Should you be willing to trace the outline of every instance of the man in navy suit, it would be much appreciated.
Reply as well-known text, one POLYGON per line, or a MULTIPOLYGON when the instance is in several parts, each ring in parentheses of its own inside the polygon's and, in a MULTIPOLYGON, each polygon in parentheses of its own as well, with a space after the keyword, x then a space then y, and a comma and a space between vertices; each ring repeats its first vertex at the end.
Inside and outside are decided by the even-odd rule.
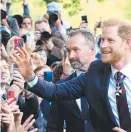
POLYGON ((12 61, 17 64, 19 70, 25 79, 28 83, 30 87, 30 91, 31 91, 44 98, 48 99, 49 101, 58 100, 67 100, 76 99, 86 95, 89 105, 90 119, 93 126, 98 132, 131 132, 131 69, 130 71, 131 65, 131 23, 126 20, 121 19, 121 20, 113 18, 115 19, 109 19, 104 21, 102 25, 102 40, 100 45, 102 57, 102 61, 96 61, 91 64, 86 73, 81 75, 75 79, 65 82, 61 84, 55 84, 44 81, 40 81, 33 73, 31 69, 30 59, 28 57, 28 52, 23 48, 18 50, 21 56, 15 55, 11 56, 12 61), (123 106, 120 105, 124 98, 123 106), (122 89, 120 85, 122 83, 123 87, 122 89), (126 107, 126 113, 124 110, 126 107), (117 100, 121 98, 121 100, 117 100), (123 95, 124 92, 124 97, 123 95))
MULTIPOLYGON (((67 101, 63 101, 53 102, 50 109, 50 112, 48 120, 47 127, 46 131, 49 132, 63 132, 63 127, 65 122, 65 126, 66 132, 94 132, 94 131, 90 123, 87 121, 89 117, 88 116, 88 105, 87 101, 85 97, 84 97, 76 100, 67 101)), ((70 38, 70 42, 69 40, 67 46, 68 57, 71 65, 73 69, 76 69, 76 71, 70 75, 67 79, 59 81, 58 83, 61 83, 75 78, 81 74, 87 71, 88 68, 91 62, 95 60, 95 43, 94 36, 88 30, 84 30, 80 29, 79 30, 75 30, 73 31, 69 34, 70 38)))

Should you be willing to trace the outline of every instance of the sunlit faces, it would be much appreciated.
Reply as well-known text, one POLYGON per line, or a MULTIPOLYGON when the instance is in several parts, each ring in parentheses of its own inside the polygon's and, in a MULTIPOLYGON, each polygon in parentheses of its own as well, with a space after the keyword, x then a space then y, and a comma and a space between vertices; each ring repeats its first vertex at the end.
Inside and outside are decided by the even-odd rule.
POLYGON ((123 40, 119 37, 117 33, 118 27, 119 26, 111 26, 109 27, 104 27, 102 33, 102 40, 100 46, 102 58, 102 61, 105 63, 111 63, 113 64, 121 60, 124 56, 126 52, 125 49, 125 44, 124 40, 123 40))
POLYGON ((0 78, 1 76, 0 80, 0 84, 7 84, 8 83, 10 79, 10 75, 9 66, 5 60, 1 60, 0 63, 0 78))
POLYGON ((22 27, 30 31, 32 28, 32 22, 30 18, 24 18, 23 21, 22 27))
POLYGON ((67 43, 67 48, 69 60, 71 64, 72 68, 82 70, 83 68, 83 70, 87 69, 87 67, 91 61, 92 52, 95 52, 93 51, 89 48, 89 47, 87 43, 88 43, 84 37, 80 34, 79 34, 75 35, 76 36, 70 38, 67 43))

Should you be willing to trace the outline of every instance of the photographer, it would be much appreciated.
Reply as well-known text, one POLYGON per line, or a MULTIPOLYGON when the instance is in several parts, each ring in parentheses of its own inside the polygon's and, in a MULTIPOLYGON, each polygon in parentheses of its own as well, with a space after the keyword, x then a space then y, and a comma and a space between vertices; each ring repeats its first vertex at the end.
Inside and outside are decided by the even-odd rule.
POLYGON ((64 53, 64 48, 65 42, 61 39, 54 37, 52 37, 51 30, 49 25, 47 21, 45 20, 37 20, 35 23, 35 40, 37 41, 36 44, 36 48, 41 47, 43 50, 44 48, 47 54, 47 65, 51 66, 50 65, 54 62, 57 61, 61 61, 63 57, 64 53))
POLYGON ((57 32, 59 32, 63 38, 66 43, 67 38, 66 34, 66 30, 70 29, 71 28, 70 24, 69 24, 63 20, 62 21, 61 14, 61 7, 59 3, 55 2, 52 2, 48 4, 47 7, 47 14, 45 14, 49 17, 46 17, 48 20, 52 30, 54 33, 57 32))

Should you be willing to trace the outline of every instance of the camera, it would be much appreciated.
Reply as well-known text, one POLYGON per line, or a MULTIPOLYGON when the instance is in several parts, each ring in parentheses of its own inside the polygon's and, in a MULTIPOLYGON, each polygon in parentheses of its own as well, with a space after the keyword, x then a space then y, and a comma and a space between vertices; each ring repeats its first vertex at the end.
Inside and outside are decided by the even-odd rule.
POLYGON ((54 25, 54 24, 58 19, 59 18, 58 13, 57 11, 53 12, 49 12, 49 23, 50 25, 54 25))
POLYGON ((45 41, 49 40, 52 36, 49 32, 45 31, 44 31, 40 33, 42 34, 41 35, 40 39, 41 41, 45 41))

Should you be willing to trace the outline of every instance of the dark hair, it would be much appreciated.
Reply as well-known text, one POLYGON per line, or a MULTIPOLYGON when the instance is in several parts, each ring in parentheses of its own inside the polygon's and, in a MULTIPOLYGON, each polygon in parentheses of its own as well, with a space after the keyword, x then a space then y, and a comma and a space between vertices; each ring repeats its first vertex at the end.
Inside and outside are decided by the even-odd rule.
POLYGON ((20 28, 22 28, 23 18, 21 15, 13 15, 15 16, 11 16, 16 19, 20 28))
POLYGON ((68 39, 70 39, 70 38, 75 36, 79 34, 83 36, 87 42, 88 45, 91 46, 89 45, 94 45, 95 47, 96 42, 92 33, 89 29, 85 29, 81 28, 79 29, 71 30, 68 35, 68 39))
POLYGON ((5 19, 7 15, 6 11, 5 11, 1 9, 1 20, 5 19))

